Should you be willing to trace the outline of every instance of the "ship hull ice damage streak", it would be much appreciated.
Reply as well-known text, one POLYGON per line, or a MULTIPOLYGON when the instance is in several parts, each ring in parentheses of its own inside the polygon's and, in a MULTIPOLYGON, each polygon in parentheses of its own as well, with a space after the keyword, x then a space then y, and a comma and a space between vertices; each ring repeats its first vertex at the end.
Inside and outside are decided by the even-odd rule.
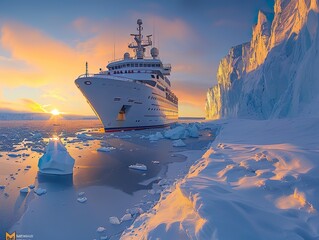
POLYGON ((158 58, 159 52, 154 46, 151 50, 151 58, 145 57, 145 51, 147 46, 152 46, 151 35, 148 35, 146 40, 143 40, 142 31, 142 19, 137 19, 138 34, 131 34, 135 41, 127 46, 134 50, 135 57, 130 57, 130 53, 125 53, 122 60, 110 62, 107 66, 107 70, 94 74, 90 74, 86 70, 86 74, 79 76, 75 81, 75 83, 89 103, 95 113, 101 121, 106 131, 116 131, 142 129, 167 126, 167 125, 176 121, 178 117, 178 99, 171 90, 171 84, 168 78, 171 72, 171 68, 170 64, 165 64, 158 58))

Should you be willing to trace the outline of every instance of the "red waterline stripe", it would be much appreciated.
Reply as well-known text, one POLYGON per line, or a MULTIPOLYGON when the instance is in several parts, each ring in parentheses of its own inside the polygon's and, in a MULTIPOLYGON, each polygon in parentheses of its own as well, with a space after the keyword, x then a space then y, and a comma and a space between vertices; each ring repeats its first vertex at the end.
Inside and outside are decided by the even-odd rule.
POLYGON ((117 128, 104 128, 105 132, 114 132, 125 131, 138 130, 142 130, 156 128, 162 128, 167 127, 171 124, 173 123, 171 123, 169 124, 160 125, 144 126, 127 127, 117 128))

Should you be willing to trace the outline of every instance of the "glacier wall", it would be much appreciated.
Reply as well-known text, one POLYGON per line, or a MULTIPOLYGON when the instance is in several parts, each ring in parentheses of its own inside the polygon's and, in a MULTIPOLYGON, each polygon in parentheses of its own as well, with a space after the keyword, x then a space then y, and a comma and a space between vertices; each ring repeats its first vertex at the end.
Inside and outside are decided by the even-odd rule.
POLYGON ((319 45, 319 0, 276 0, 274 6, 274 13, 259 11, 257 23, 253 28, 251 41, 231 48, 227 56, 220 61, 217 73, 217 84, 208 90, 206 100, 206 117, 210 119, 225 118, 248 118, 261 119, 319 115, 319 57, 318 53, 319 45))

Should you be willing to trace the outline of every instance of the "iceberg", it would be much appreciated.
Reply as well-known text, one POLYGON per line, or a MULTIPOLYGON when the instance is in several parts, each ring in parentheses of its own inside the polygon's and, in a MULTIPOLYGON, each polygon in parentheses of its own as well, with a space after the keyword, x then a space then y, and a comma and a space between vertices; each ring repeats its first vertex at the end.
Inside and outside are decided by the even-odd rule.
POLYGON ((45 154, 40 158, 38 164, 39 170, 41 173, 48 174, 64 175, 73 173, 73 169, 75 161, 69 154, 66 148, 65 147, 58 138, 51 138, 49 141, 48 145, 47 145, 45 154))

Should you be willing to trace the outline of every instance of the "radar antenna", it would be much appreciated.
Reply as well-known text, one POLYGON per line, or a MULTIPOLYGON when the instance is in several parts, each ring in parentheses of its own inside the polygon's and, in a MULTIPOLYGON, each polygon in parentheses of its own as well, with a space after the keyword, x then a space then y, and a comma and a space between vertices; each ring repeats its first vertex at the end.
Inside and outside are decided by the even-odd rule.
POLYGON ((137 31, 138 29, 138 34, 132 34, 130 35, 135 37, 134 38, 135 42, 130 43, 128 46, 130 48, 134 49, 136 56, 137 59, 143 59, 144 57, 145 47, 153 45, 152 44, 151 35, 147 35, 147 40, 143 40, 142 30, 143 30, 142 24, 143 24, 141 19, 138 19, 137 22, 138 26, 137 31))

